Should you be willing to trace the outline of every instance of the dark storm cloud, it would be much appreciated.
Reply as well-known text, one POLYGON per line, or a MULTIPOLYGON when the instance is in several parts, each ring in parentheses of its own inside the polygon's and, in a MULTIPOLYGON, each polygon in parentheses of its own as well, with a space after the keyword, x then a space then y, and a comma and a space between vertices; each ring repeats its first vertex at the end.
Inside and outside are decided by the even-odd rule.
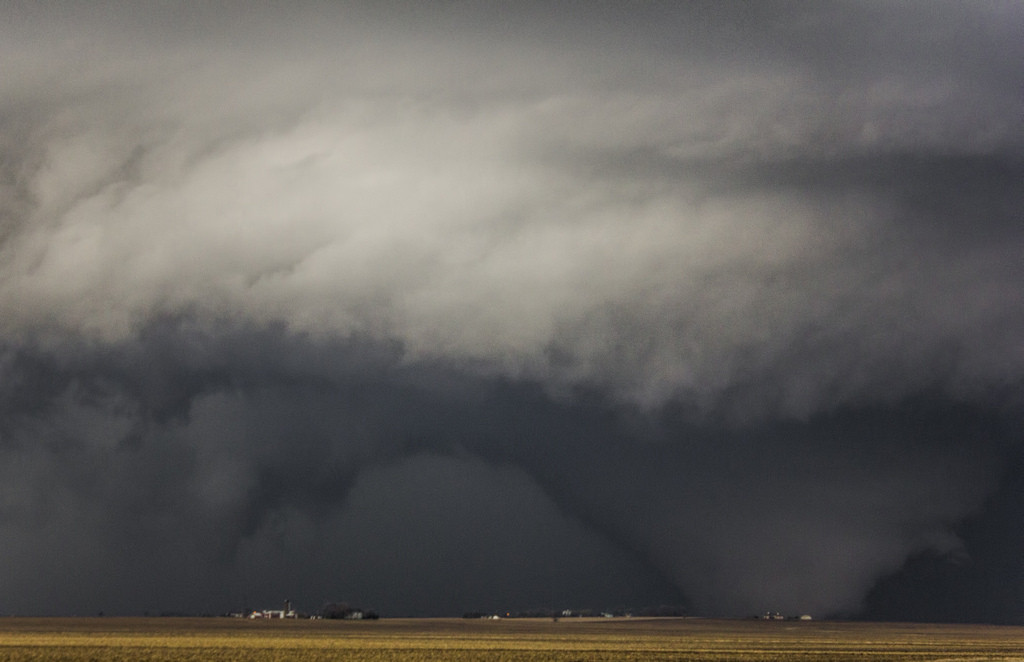
POLYGON ((914 573, 934 561, 951 594, 981 605, 994 580, 970 564, 1007 556, 1000 531, 1012 518, 1018 451, 1024 352, 1019 182, 1024 175, 1019 4, 516 3, 234 5, 7 3, 0 49, 0 450, 3 611, 219 610, 254 601, 351 599, 397 613, 688 601, 698 612, 739 614, 766 609, 822 613, 902 603, 905 616, 922 615, 914 573))

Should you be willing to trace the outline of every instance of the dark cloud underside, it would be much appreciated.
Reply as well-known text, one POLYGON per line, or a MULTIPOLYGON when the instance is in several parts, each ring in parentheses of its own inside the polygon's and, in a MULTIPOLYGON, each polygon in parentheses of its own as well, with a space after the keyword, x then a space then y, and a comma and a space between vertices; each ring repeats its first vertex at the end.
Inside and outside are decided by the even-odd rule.
POLYGON ((433 3, 299 3, 280 8, 231 3, 188 8, 174 3, 7 3, 0 31, 0 613, 218 611, 292 600, 307 609, 341 599, 395 614, 447 614, 483 610, 685 604, 696 613, 741 615, 766 610, 903 618, 1021 622, 1020 506, 1024 311, 1020 181, 1024 180, 1022 11, 1018 3, 433 3))

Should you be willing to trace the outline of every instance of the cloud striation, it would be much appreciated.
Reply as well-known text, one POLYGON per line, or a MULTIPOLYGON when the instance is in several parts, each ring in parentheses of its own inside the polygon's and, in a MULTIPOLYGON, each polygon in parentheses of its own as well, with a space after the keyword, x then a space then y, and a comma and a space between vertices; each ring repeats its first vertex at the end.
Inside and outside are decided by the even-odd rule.
POLYGON ((302 3, 282 9, 228 3, 189 9, 170 3, 10 4, 0 31, 0 613, 63 613, 224 610, 290 599, 309 608, 341 598, 395 614, 448 614, 471 610, 686 603, 694 613, 740 615, 761 611, 1024 622, 1024 561, 1019 554, 1024 362, 1024 249, 1021 7, 1014 3, 961 4, 615 3, 438 3, 422 9, 401 4, 302 3), (931 607, 944 600, 972 606, 963 613, 931 607))

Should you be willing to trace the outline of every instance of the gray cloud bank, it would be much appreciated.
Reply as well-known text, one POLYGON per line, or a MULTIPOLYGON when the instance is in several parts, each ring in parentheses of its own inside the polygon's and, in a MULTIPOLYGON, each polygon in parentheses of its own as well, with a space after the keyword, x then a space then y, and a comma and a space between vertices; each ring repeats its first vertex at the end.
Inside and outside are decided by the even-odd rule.
MULTIPOLYGON (((315 605, 344 596, 398 614, 577 604, 687 602, 695 612, 740 615, 764 609, 956 618, 927 608, 919 573, 942 579, 933 590, 983 605, 997 583, 1007 610, 1024 594, 1024 563, 1005 553, 1019 517, 1021 378, 1024 376, 1023 57, 1018 4, 440 4, 414 7, 303 3, 287 10, 218 4, 205 10, 171 4, 6 4, 0 42, 0 612, 218 610, 283 597, 315 605)), ((980 610, 958 616, 988 620, 1022 620, 1018 611, 980 610)))

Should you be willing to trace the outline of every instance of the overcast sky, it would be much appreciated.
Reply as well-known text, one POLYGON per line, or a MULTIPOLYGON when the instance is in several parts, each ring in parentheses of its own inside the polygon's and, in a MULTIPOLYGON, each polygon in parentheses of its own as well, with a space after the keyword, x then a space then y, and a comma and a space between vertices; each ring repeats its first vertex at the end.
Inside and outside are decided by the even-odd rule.
POLYGON ((309 611, 341 599, 391 615, 455 615, 471 611, 683 604, 694 614, 746 616, 758 612, 1024 623, 1024 7, 1014 2, 353 2, 349 3, 3 2, 0 6, 0 614, 212 612, 292 603, 309 611))

